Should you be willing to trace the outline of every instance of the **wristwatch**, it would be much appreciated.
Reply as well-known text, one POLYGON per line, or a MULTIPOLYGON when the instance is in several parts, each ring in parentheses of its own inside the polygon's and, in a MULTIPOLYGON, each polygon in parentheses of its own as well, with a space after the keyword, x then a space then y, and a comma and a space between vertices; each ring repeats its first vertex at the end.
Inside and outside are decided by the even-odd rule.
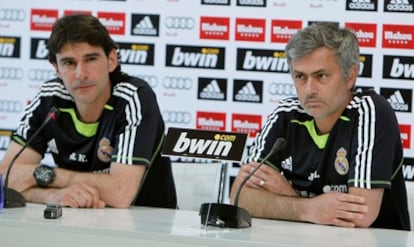
POLYGON ((36 181, 37 185, 42 187, 46 187, 54 181, 56 176, 54 168, 46 165, 41 164, 40 166, 36 167, 33 174, 36 181))

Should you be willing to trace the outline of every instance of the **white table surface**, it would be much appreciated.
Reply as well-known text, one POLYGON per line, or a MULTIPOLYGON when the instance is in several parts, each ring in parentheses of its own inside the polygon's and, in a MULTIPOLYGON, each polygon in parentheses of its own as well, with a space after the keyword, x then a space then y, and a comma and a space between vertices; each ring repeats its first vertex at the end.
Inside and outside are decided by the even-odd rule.
POLYGON ((253 219, 251 228, 238 229, 211 227, 204 228, 200 222, 200 217, 197 211, 176 210, 142 207, 135 207, 128 209, 81 209, 63 208, 63 217, 53 220, 43 218, 44 205, 28 203, 26 207, 21 208, 3 209, 0 213, 0 246, 4 247, 35 246, 45 247, 50 246, 60 247, 71 246, 97 246, 101 247, 110 246, 169 246, 173 247, 200 246, 311 246, 319 247, 328 246, 388 246, 414 246, 414 232, 379 229, 359 229, 317 225, 304 223, 273 220, 253 219))

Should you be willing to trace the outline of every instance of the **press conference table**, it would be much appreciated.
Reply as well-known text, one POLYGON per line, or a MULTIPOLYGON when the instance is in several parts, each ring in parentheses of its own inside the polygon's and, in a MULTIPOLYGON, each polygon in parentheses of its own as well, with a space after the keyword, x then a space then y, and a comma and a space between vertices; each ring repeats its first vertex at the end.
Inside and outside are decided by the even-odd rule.
POLYGON ((273 220, 253 219, 251 228, 239 229, 224 229, 210 226, 205 228, 201 224, 198 212, 194 211, 175 210, 143 207, 135 207, 128 209, 80 209, 64 208, 62 217, 58 219, 43 219, 43 213, 44 205, 28 203, 26 207, 2 209, 0 213, 0 247, 37 246, 47 247, 84 246, 97 246, 101 247, 112 246, 120 246, 124 247, 133 246, 169 246, 173 247, 200 246, 235 246, 239 247, 248 246, 313 246, 317 247, 328 246, 414 246, 414 232, 379 229, 359 229, 325 226, 303 223, 273 220))

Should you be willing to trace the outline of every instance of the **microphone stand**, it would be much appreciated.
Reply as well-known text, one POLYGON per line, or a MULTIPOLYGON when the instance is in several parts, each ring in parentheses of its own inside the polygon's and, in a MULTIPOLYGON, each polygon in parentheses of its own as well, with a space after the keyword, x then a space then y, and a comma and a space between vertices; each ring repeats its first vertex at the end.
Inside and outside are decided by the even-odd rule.
POLYGON ((48 113, 46 118, 41 125, 23 146, 16 154, 11 161, 9 165, 5 176, 4 187, 4 208, 24 207, 26 204, 26 200, 21 193, 13 189, 8 187, 8 182, 10 173, 13 165, 16 160, 20 155, 29 145, 40 132, 46 125, 51 119, 55 120, 60 111, 55 107, 52 107, 48 113))
POLYGON ((260 163, 249 175, 244 178, 237 191, 235 198, 234 205, 225 204, 217 203, 203 203, 200 208, 199 214, 201 217, 201 224, 206 226, 209 225, 222 227, 241 228, 251 227, 251 216, 248 211, 243 208, 238 206, 239 197, 241 190, 247 181, 264 163, 270 156, 286 147, 286 142, 284 138, 278 138, 274 144, 271 150, 260 163))

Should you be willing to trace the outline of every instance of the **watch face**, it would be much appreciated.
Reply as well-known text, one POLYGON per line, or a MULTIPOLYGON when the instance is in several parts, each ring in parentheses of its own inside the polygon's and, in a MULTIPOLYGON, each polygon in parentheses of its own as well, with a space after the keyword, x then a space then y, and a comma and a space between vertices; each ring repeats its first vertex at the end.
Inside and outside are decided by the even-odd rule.
POLYGON ((35 169, 34 175, 37 183, 40 186, 46 186, 53 182, 55 175, 54 169, 50 167, 42 165, 35 169))

